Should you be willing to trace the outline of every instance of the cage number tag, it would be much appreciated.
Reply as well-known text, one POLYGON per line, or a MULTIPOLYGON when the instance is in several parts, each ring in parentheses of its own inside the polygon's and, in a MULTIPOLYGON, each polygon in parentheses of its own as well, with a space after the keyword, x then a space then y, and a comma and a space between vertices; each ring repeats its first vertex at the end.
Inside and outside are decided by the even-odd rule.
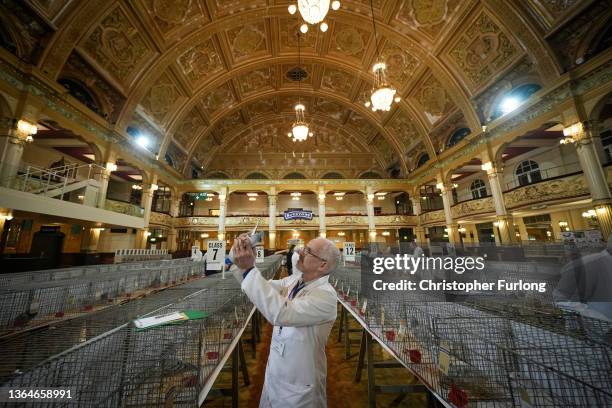
POLYGON ((399 336, 405 336, 407 332, 406 323, 406 321, 404 320, 400 320, 399 328, 398 332, 399 336))
POLYGON ((256 263, 263 263, 264 261, 264 254, 265 256, 264 248, 260 246, 259 246, 257 247, 256 248, 256 263))
POLYGON ((446 375, 448 375, 450 366, 450 357, 448 349, 448 344, 445 342, 441 342, 440 344, 439 357, 438 355, 439 365, 439 369, 446 375))
POLYGON ((361 313, 364 314, 365 314, 367 306, 368 301, 367 298, 366 298, 363 303, 362 307, 361 308, 361 313))

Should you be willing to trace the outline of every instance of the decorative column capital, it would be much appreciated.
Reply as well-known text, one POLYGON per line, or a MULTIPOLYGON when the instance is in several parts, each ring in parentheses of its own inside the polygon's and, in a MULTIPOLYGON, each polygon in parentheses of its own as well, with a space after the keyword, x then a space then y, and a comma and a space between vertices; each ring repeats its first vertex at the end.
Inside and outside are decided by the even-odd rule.
POLYGON ((269 196, 268 194, 268 201, 269 205, 276 205, 277 203, 277 195, 270 194, 269 196))

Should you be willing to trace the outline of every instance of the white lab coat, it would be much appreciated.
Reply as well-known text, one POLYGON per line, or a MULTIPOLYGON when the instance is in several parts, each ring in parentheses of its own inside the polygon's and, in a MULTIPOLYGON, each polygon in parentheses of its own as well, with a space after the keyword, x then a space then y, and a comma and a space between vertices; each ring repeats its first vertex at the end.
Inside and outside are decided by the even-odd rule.
POLYGON ((331 330, 337 315, 337 303, 336 292, 329 282, 329 277, 325 276, 310 282, 291 300, 288 299, 289 292, 302 276, 294 263, 294 274, 281 280, 266 280, 255 267, 241 283, 242 289, 266 319, 274 326, 264 385, 259 408, 273 408, 280 407, 287 408, 326 407, 326 382, 327 366, 325 347, 331 330))

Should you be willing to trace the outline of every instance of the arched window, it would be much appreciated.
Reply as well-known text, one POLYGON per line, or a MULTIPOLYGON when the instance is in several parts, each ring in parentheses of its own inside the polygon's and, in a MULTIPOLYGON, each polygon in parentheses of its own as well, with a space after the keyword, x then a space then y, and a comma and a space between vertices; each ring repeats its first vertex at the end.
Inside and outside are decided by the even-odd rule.
POLYGON ((267 179, 269 178, 265 175, 261 173, 257 172, 254 172, 249 174, 244 178, 247 179, 267 179))
POLYGON ((378 173, 369 171, 363 173, 358 177, 361 179, 380 179, 382 178, 378 173))
POLYGON ((470 129, 468 128, 461 128, 453 132, 453 133, 448 140, 447 145, 447 147, 451 147, 457 144, 458 143, 468 135, 471 133, 470 129))
POLYGON ((167 164, 171 166, 172 167, 174 167, 174 161, 171 155, 167 153, 166 153, 164 158, 167 164))
POLYGON ((426 163, 430 159, 428 154, 426 153, 422 155, 421 155, 418 160, 416 166, 417 168, 420 167, 426 163))
POLYGON ((293 172, 288 174, 283 177, 285 179, 306 179, 306 177, 302 174, 297 172, 293 172))
POLYGON ((536 92, 541 89, 541 85, 532 83, 530 84, 525 84, 513 89, 505 94, 499 101, 492 112, 489 120, 494 120, 516 109, 527 100, 536 92))
POLYGON ((340 174, 336 172, 329 172, 322 176, 322 179, 344 179, 344 177, 340 174))
POLYGON ((484 181, 480 179, 476 179, 471 183, 470 188, 470 189, 473 199, 477 199, 486 197, 487 195, 486 185, 485 185, 484 181))
POLYGON ((520 186, 524 186, 541 181, 542 179, 538 163, 534 161, 530 160, 525 160, 518 165, 515 172, 520 186))
POLYGON ((79 81, 69 78, 60 78, 58 81, 63 87, 67 89, 69 94, 82 103, 97 114, 102 115, 102 111, 98 102, 96 98, 90 90, 83 84, 79 81))

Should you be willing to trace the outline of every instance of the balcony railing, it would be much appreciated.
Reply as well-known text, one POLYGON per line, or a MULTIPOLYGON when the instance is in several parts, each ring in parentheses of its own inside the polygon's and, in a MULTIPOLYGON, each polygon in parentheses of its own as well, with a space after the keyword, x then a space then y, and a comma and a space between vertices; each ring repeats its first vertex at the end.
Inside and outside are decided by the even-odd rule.
POLYGON ((506 183, 504 193, 513 189, 529 185, 539 183, 546 180, 582 172, 579 162, 542 169, 533 170, 514 177, 511 181, 506 183))

